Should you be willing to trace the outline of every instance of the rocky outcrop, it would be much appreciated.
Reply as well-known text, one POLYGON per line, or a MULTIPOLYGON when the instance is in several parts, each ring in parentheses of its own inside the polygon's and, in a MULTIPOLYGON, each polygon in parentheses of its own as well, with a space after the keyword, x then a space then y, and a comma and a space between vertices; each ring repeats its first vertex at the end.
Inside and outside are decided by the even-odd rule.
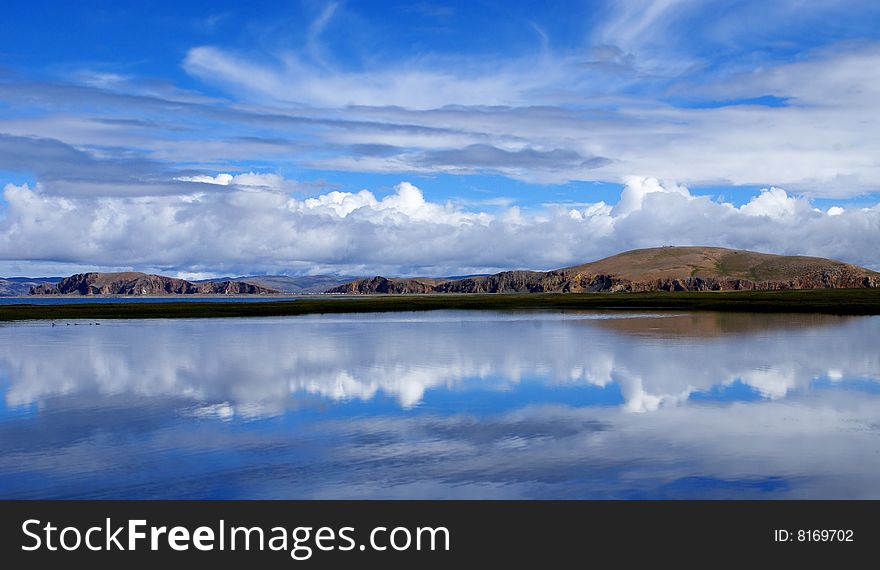
POLYGON ((280 291, 276 289, 260 286, 252 283, 240 281, 223 281, 219 282, 208 282, 195 284, 197 288, 197 293, 204 294, 278 294, 280 291))
POLYGON ((71 276, 63 279, 55 285, 43 284, 31 288, 29 294, 34 295, 102 295, 106 294, 121 295, 230 294, 275 294, 277 290, 241 281, 228 281, 195 283, 181 279, 135 272, 109 273, 90 272, 71 276))
POLYGON ((424 293, 503 293, 701 291, 775 290, 841 288, 880 288, 880 274, 861 267, 828 259, 794 256, 783 256, 720 248, 692 247, 674 247, 632 251, 591 263, 547 272, 507 271, 492 275, 449 280, 432 280, 424 278, 394 279, 379 277, 359 280, 331 289, 327 293, 347 293, 360 294, 383 293, 411 294, 424 293))
POLYGON ((58 287, 49 283, 43 283, 38 285, 30 287, 28 294, 33 295, 58 295, 59 293, 58 287))

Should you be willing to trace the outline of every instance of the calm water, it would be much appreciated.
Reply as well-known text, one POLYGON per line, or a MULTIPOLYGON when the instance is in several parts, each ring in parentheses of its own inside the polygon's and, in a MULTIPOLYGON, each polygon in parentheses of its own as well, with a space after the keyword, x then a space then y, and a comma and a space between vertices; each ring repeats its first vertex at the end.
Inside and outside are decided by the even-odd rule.
POLYGON ((314 316, 258 319, 103 321, 99 324, 38 322, 0 325, 0 497, 5 498, 698 498, 880 497, 880 317, 693 314, 430 312, 426 313, 314 316))

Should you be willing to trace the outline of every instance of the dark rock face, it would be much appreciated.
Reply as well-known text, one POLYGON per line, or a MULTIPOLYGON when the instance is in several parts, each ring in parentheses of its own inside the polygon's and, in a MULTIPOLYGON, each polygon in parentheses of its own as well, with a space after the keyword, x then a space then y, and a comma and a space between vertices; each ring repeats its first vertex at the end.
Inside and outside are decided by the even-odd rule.
POLYGON ((59 293, 57 287, 47 283, 45 283, 37 286, 31 287, 28 294, 31 295, 58 295, 59 293))
POLYGON ((264 287, 251 283, 239 281, 220 281, 222 282, 202 283, 197 284, 197 292, 205 294, 271 294, 278 293, 278 290, 264 287))
POLYGON ((63 279, 58 283, 57 288, 60 294, 98 295, 103 294, 138 294, 142 295, 159 294, 189 294, 197 292, 196 286, 184 280, 144 274, 114 274, 86 273, 76 275, 63 279))
POLYGON ((100 295, 104 294, 127 295, 205 294, 276 294, 277 290, 239 281, 232 281, 193 283, 182 279, 133 272, 117 273, 93 273, 77 274, 63 279, 55 286, 45 284, 31 288, 29 294, 34 295, 60 294, 67 295, 100 295))

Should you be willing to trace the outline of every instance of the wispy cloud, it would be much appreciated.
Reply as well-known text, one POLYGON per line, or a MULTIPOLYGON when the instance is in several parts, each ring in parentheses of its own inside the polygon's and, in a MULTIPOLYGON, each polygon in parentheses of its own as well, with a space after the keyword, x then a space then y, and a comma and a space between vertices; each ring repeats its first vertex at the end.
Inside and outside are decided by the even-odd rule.
MULTIPOLYGON (((457 156, 466 159, 452 167, 472 171, 473 145, 484 144, 515 151, 528 147, 605 157, 608 163, 588 170, 573 162, 568 169, 556 169, 553 177, 541 177, 541 168, 502 172, 525 180, 615 180, 627 174, 642 173, 694 183, 756 185, 772 183, 790 186, 820 197, 860 194, 880 188, 880 173, 871 158, 880 148, 873 117, 879 116, 874 69, 879 69, 876 45, 843 45, 809 54, 803 62, 771 64, 745 72, 686 75, 675 78, 642 77, 640 70, 617 64, 627 54, 615 46, 591 48, 589 62, 604 61, 603 65, 585 65, 582 58, 562 54, 508 62, 481 69, 461 62, 427 65, 406 64, 372 71, 348 72, 322 70, 291 54, 271 63, 249 61, 214 47, 195 48, 187 55, 186 68, 202 79, 224 85, 245 98, 285 106, 295 104, 334 109, 351 118, 458 131, 457 142, 439 135, 428 141, 402 133, 394 136, 363 131, 330 134, 325 141, 401 146, 401 154, 377 163, 339 153, 319 164, 344 169, 423 171, 427 162, 418 147, 432 146, 446 158, 457 156), (705 105, 719 100, 741 100, 742 104, 705 105), (774 104, 761 104, 770 96, 774 104)), ((442 172, 450 166, 439 161, 436 168, 442 172)))
POLYGON ((306 51, 312 60, 321 65, 327 68, 328 64, 321 39, 322 35, 330 23, 339 6, 338 2, 328 2, 317 16, 308 27, 306 37, 306 51))

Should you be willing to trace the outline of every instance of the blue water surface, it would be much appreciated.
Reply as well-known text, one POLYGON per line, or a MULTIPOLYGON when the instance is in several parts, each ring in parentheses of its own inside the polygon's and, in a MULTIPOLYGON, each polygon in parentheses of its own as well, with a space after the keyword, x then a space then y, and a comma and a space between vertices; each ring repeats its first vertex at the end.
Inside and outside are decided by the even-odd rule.
POLYGON ((161 319, 7 323, 0 326, 0 498, 879 498, 880 468, 880 318, 809 315, 436 311, 432 312, 231 319, 161 319))

